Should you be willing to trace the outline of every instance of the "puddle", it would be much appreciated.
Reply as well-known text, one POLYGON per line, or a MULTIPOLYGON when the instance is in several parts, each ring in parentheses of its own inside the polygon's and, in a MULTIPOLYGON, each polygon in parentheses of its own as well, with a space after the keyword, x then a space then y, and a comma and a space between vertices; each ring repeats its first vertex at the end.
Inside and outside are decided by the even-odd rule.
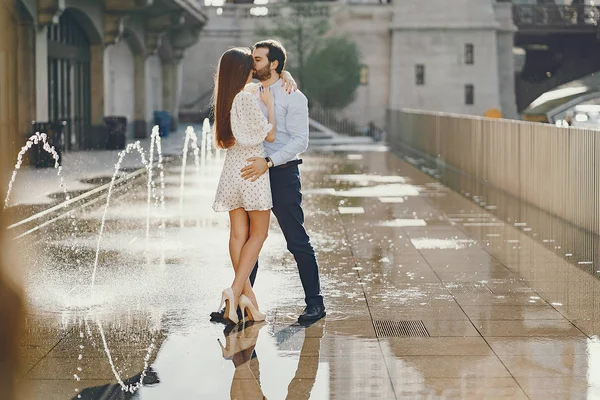
POLYGON ((366 186, 372 183, 406 183, 406 178, 399 176, 384 176, 378 175, 356 174, 342 174, 338 175, 329 175, 327 179, 343 182, 355 183, 361 185, 366 186))
POLYGON ((335 195, 336 192, 334 188, 309 188, 311 189, 307 189, 303 190, 303 194, 306 195, 335 195))
POLYGON ((336 196, 345 197, 384 197, 407 196, 419 196, 419 191, 415 186, 407 184, 389 184, 385 185, 380 185, 368 187, 353 188, 348 190, 336 191, 336 196))
POLYGON ((402 197, 379 197, 378 200, 383 203, 404 203, 405 199, 402 197))
POLYGON ((380 222, 376 224, 377 226, 394 227, 422 227, 427 226, 426 221, 422 219, 397 219, 390 221, 386 221, 380 222))
POLYGON ((338 207, 340 214, 364 214, 365 212, 364 208, 362 207, 338 207))
POLYGON ((361 160, 363 159, 363 155, 359 154, 348 154, 347 157, 348 160, 361 160))
POLYGON ((412 243, 416 249, 454 249, 458 250, 467 248, 472 246, 476 244, 476 241, 468 239, 443 239, 421 238, 410 239, 412 243))

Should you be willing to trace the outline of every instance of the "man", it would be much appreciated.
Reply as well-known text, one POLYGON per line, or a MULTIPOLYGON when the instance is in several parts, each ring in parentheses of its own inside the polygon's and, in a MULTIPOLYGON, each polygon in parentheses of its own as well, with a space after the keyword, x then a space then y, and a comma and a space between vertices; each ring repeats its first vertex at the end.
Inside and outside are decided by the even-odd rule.
MULTIPOLYGON (((241 170, 242 178, 253 180, 269 171, 273 201, 273 213, 277 219, 285 237, 288 250, 294 255, 305 294, 306 309, 299 317, 300 322, 311 322, 323 318, 326 313, 321 293, 318 266, 313 248, 304 226, 304 213, 301 205, 302 201, 301 184, 298 166, 302 161, 298 156, 308 148, 309 128, 308 105, 307 99, 299 90, 288 94, 280 79, 286 63, 286 50, 280 42, 273 40, 265 40, 255 44, 253 51, 254 65, 254 78, 260 80, 262 88, 270 87, 274 93, 277 122, 276 140, 272 143, 264 142, 268 157, 264 158, 252 158, 247 161, 252 163, 241 170)), ((251 275, 251 282, 254 282, 258 266, 257 262, 251 275)), ((267 115, 266 107, 260 102, 263 112, 267 115)))

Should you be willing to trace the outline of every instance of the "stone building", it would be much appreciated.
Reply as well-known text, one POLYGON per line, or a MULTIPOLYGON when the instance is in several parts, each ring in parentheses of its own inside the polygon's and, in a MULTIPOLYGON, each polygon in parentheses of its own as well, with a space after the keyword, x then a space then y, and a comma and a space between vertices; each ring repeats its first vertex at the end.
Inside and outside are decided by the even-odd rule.
POLYGON ((145 137, 149 133, 153 111, 166 110, 177 116, 181 86, 181 65, 186 49, 195 43, 206 20, 197 2, 188 0, 3 0, 0 4, 0 147, 16 151, 32 129, 32 121, 47 122, 66 120, 65 147, 68 151, 103 147, 106 137, 105 116, 126 115, 128 122, 127 135, 128 139, 145 137))
MULTIPOLYGON (((344 109, 340 114, 364 127, 371 121, 384 127, 386 109, 410 108, 479 115, 491 109, 500 109, 504 117, 516 118, 515 79, 513 44, 516 29, 513 23, 510 3, 487 0, 453 0, 451 5, 447 0, 404 0, 390 2, 361 2, 357 1, 328 3, 330 23, 333 32, 348 37, 357 43, 363 63, 364 80, 353 103, 344 109)), ((209 20, 197 44, 191 48, 183 66, 186 85, 182 94, 182 104, 198 105, 197 99, 207 102, 205 94, 209 93, 216 64, 220 54, 230 46, 251 45, 256 38, 254 33, 257 26, 276 22, 271 16, 283 5, 274 3, 266 5, 224 4, 207 8, 209 20)))

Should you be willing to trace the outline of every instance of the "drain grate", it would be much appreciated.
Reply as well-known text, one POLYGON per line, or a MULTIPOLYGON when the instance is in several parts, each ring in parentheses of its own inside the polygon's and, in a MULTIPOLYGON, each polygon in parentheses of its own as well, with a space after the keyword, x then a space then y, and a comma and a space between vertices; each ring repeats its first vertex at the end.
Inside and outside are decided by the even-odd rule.
POLYGON ((375 330, 377 337, 428 337, 430 336, 423 322, 419 320, 404 321, 375 320, 374 323, 375 330))
POLYGON ((491 289, 484 284, 470 284, 454 283, 452 284, 446 284, 445 286, 453 295, 458 294, 484 293, 488 294, 492 293, 491 289))

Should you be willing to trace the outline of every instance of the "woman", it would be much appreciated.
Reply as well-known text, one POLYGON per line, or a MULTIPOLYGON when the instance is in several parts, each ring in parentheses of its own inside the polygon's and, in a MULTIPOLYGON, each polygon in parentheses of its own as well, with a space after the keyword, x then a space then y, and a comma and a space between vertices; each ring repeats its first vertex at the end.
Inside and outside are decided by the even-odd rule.
POLYGON ((224 318, 233 324, 238 322, 237 310, 238 304, 244 316, 247 312, 250 319, 261 322, 266 316, 259 311, 258 304, 249 281, 249 276, 267 237, 272 203, 269 174, 264 174, 255 181, 247 181, 242 178, 239 171, 247 164, 247 159, 251 157, 267 157, 262 141, 274 142, 276 132, 276 121, 274 97, 270 89, 260 90, 260 98, 268 110, 268 120, 264 116, 254 95, 243 90, 252 81, 253 61, 250 50, 246 48, 234 48, 227 51, 221 56, 216 77, 214 105, 216 138, 217 146, 227 150, 225 161, 218 187, 213 208, 216 212, 229 212, 230 222, 229 252, 235 272, 235 277, 231 286, 222 292, 221 306, 225 304, 224 318))

